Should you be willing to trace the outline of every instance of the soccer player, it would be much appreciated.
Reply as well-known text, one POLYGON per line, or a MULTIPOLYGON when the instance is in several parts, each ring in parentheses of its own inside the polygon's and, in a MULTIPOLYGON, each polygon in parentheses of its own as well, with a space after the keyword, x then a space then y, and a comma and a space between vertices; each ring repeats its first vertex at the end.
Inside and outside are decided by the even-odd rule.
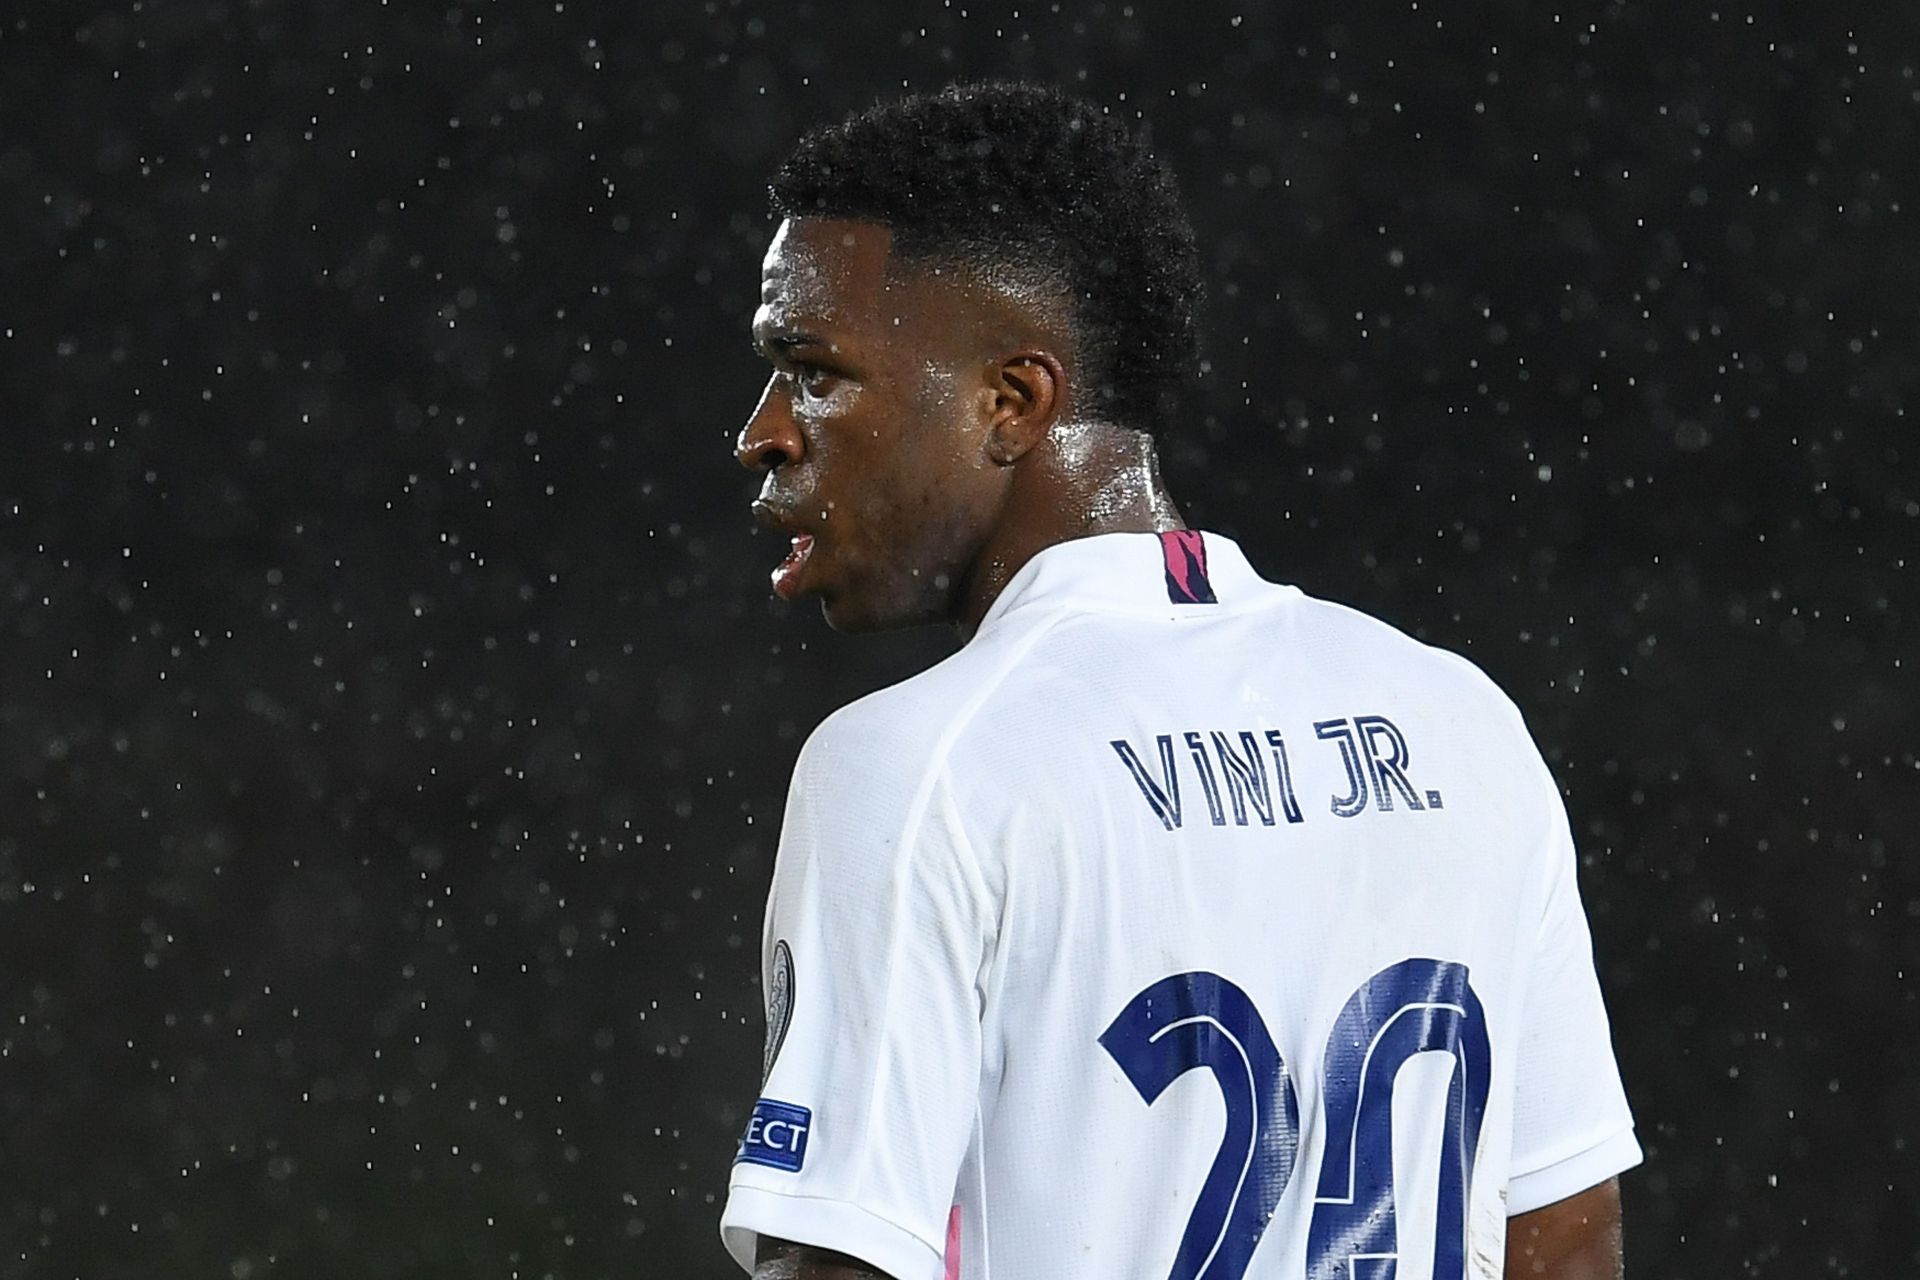
POLYGON ((1517 1276, 1589 1280, 1621 1273, 1617 1175, 1641 1159, 1610 1043, 1562 800, 1517 710, 1474 665, 1352 610, 1263 579, 1228 538, 1186 528, 1154 461, 1196 368, 1197 251, 1168 171, 1118 116, 1049 88, 993 82, 884 103, 804 138, 771 185, 779 227, 766 254, 753 338, 774 372, 738 441, 738 460, 765 476, 754 512, 792 540, 772 586, 785 599, 816 595, 838 631, 949 622, 966 643, 934 668, 837 711, 807 741, 793 775, 765 921, 763 972, 769 1007, 763 1090, 741 1139, 720 1230, 729 1252, 761 1280, 1369 1280, 1517 1276))

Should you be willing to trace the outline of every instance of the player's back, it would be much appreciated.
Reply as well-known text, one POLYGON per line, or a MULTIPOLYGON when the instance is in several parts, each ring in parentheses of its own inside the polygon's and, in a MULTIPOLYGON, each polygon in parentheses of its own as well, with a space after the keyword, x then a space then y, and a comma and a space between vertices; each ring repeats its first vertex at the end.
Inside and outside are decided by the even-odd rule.
MULTIPOLYGON (((1358 613, 1258 579, 1232 544, 1213 535, 1110 535, 1050 548, 1020 573, 955 659, 841 713, 809 748, 821 779, 871 765, 873 818, 886 837, 852 877, 783 842, 768 947, 833 951, 836 937, 868 958, 821 962, 842 1043, 776 1059, 767 1097, 807 1113, 813 1143, 847 1142, 815 1187, 927 1244, 927 1214, 950 1201, 936 1258, 902 1247, 875 1261, 900 1275, 1166 1277, 1365 1277, 1396 1256, 1401 1277, 1499 1274, 1507 1215, 1583 1190, 1638 1158, 1600 1007, 1559 797, 1515 710, 1474 667, 1358 613), (829 884, 863 881, 883 947, 811 922, 837 909, 806 904, 829 884)), ((808 849, 827 826, 805 814, 802 763, 787 821, 808 849)), ((753 1169, 743 1183, 780 1193, 780 1180, 753 1169)))

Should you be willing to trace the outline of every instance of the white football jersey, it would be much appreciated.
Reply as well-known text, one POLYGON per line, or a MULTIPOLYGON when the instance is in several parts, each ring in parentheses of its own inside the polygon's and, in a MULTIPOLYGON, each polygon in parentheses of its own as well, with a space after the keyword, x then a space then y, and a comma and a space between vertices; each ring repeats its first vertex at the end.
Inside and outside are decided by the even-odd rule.
POLYGON ((726 1248, 749 1269, 759 1234, 843 1251, 900 1280, 1342 1280, 1499 1277, 1508 1218, 1595 1186, 1641 1159, 1609 1038, 1562 798, 1513 704, 1472 664, 1352 610, 1261 579, 1227 538, 1182 532, 1096 536, 1047 548, 1016 574, 967 645, 931 670, 837 711, 806 743, 792 780, 764 930, 770 1037, 764 1090, 741 1139, 721 1228, 726 1248))

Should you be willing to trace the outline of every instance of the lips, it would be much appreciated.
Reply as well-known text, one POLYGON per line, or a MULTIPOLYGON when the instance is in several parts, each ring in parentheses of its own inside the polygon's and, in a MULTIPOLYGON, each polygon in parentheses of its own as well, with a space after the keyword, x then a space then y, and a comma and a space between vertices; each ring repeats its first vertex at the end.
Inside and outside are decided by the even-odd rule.
POLYGON ((811 553, 815 538, 810 534, 797 534, 792 539, 792 547, 785 559, 771 572, 772 590, 783 599, 791 600, 799 594, 802 572, 811 553))
POLYGON ((815 536, 799 528, 797 522, 783 505, 777 504, 764 495, 753 503, 753 514, 761 525, 791 537, 791 546, 786 556, 771 574, 772 590, 782 598, 792 600, 802 592, 804 571, 813 551, 815 536))

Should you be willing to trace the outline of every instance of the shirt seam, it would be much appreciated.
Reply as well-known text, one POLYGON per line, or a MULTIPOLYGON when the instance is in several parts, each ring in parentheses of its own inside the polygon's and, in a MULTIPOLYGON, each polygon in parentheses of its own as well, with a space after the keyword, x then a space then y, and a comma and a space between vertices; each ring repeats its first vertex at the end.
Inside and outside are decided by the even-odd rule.
POLYGON ((1565 1148, 1562 1153, 1545 1160, 1530 1163, 1530 1167, 1517 1171, 1510 1169, 1508 1175, 1509 1184, 1548 1172, 1559 1166, 1601 1149, 1623 1136, 1633 1134, 1637 1126, 1630 1122, 1609 1127, 1599 1138, 1565 1148))
MULTIPOLYGON (((1260 579, 1260 583, 1276 593, 1268 598, 1255 597, 1226 602, 1202 603, 1146 601, 1120 601, 1100 596, 1048 595, 1043 603, 1058 613, 1080 613, 1153 620, 1169 620, 1172 609, 1190 611, 1185 615, 1197 619, 1243 615, 1275 608, 1309 598, 1299 587, 1260 579)), ((994 617, 976 633, 976 638, 995 632, 1025 610, 1043 602, 1036 600, 1016 604, 1007 611, 994 617)))
MULTIPOLYGON (((844 1196, 788 1191, 745 1183, 735 1183, 730 1190, 731 1195, 743 1191, 753 1194, 770 1196, 792 1201, 814 1201, 836 1205, 852 1210, 897 1232, 925 1248, 938 1260, 944 1256, 944 1247, 928 1240, 916 1231, 857 1201, 844 1196)), ((756 1229, 750 1228, 756 1236, 762 1234, 756 1229)))
MULTIPOLYGON (((1068 614, 1062 608, 1037 621, 1029 634, 1013 646, 992 676, 953 716, 935 743, 924 774, 915 789, 901 833, 902 854, 897 885, 894 891, 893 920, 903 920, 904 901, 923 850, 922 831, 935 791, 943 782, 950 784, 949 762, 954 743, 1028 652, 1068 614)), ((909 931, 897 927, 888 949, 888 979, 881 1011, 881 1025, 891 1025, 892 1009, 903 967, 900 954, 909 931)), ((956 828, 956 851, 969 865, 974 893, 984 885, 984 876, 978 864, 978 855, 964 831, 956 828)), ((891 1082, 887 1060, 883 1054, 873 1074, 862 1113, 871 1118, 885 1085, 891 1082)), ((855 1189, 864 1192, 865 1171, 855 1189)))

